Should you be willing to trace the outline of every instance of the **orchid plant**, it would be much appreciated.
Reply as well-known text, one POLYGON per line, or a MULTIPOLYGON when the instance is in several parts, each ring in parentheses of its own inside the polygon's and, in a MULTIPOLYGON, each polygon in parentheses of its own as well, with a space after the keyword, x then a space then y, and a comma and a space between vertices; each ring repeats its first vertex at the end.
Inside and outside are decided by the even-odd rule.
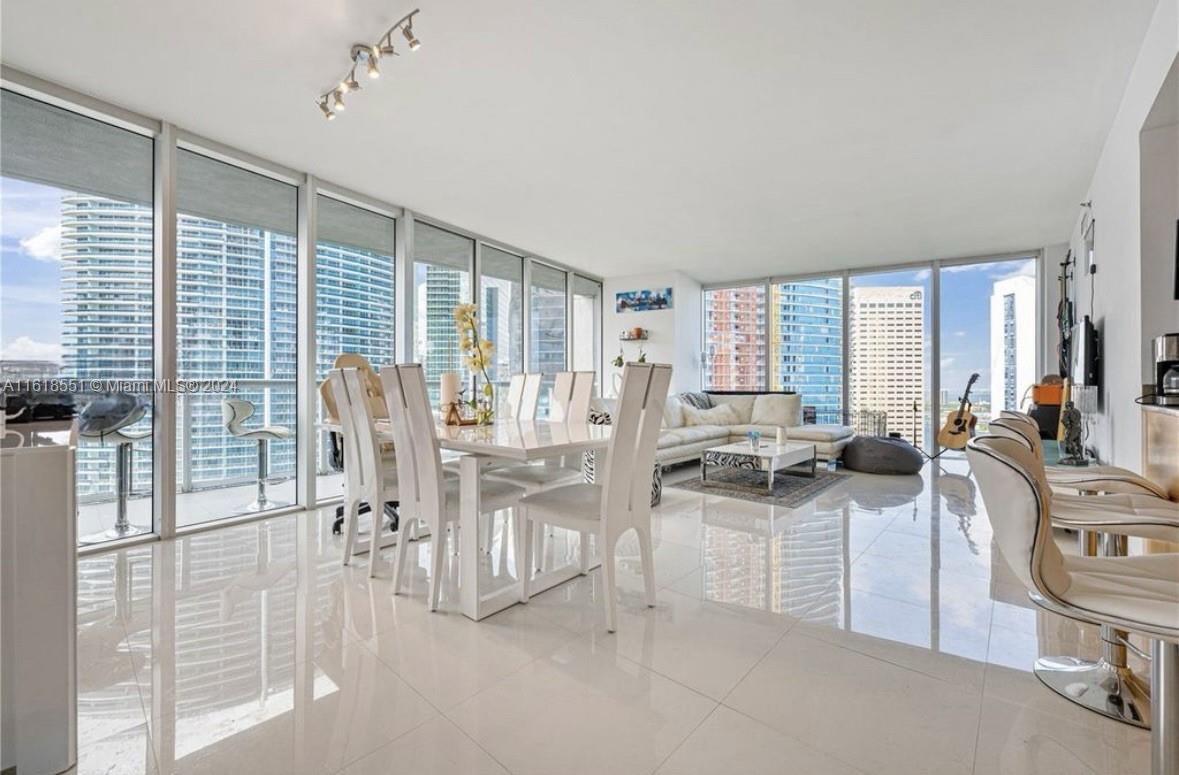
POLYGON ((460 341, 459 345, 464 357, 464 364, 474 373, 481 375, 483 379, 481 394, 471 399, 470 404, 475 414, 476 421, 482 425, 490 424, 493 419, 495 403, 494 387, 487 370, 494 353, 494 343, 480 336, 477 305, 473 304, 460 304, 455 307, 453 313, 460 341))

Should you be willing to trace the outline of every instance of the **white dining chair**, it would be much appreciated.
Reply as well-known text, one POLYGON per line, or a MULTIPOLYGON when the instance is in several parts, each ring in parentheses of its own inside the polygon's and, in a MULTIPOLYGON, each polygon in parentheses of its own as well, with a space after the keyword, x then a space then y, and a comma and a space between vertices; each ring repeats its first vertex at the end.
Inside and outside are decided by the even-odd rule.
POLYGON ((523 375, 520 400, 511 419, 532 421, 536 419, 539 406, 539 401, 543 375, 539 373, 527 373, 523 375))
MULTIPOLYGON (((423 369, 420 364, 400 364, 381 368, 380 372, 393 431, 401 494, 400 529, 404 531, 423 525, 433 537, 429 591, 429 611, 438 609, 445 556, 446 528, 459 526, 459 482, 445 475, 433 412, 431 408, 423 369)), ((483 515, 514 507, 523 493, 523 489, 505 482, 485 479, 480 482, 480 502, 483 515)), ((399 541, 393 571, 393 594, 400 592, 409 541, 399 541)))
POLYGON ((512 374, 510 378, 507 395, 504 404, 501 409, 501 417, 508 419, 516 419, 519 415, 526 375, 522 373, 512 374))
MULTIPOLYGON (((577 456, 575 460, 560 458, 546 460, 533 464, 507 465, 495 468, 487 476, 522 487, 529 494, 539 492, 549 488, 576 482, 583 477, 580 465, 581 457, 577 456)), ((586 424, 588 420, 593 388, 594 372, 583 371, 575 372, 558 372, 554 379, 553 399, 550 405, 550 421, 572 424, 586 424)), ((544 555, 544 542, 547 531, 538 531, 535 536, 534 557, 539 564, 544 555)), ((583 542, 581 549, 583 567, 588 563, 589 551, 588 542, 583 542)), ((490 534, 483 540, 483 545, 490 550, 491 538, 490 534)), ((490 520, 487 526, 490 532, 491 526, 490 520)))
MULTIPOLYGON (((369 552, 369 575, 374 577, 377 566, 385 503, 399 503, 398 469, 389 465, 392 461, 382 456, 366 387, 359 368, 346 368, 330 370, 329 379, 343 433, 341 434, 346 463, 344 467, 345 480, 344 527, 345 540, 344 564, 349 564, 354 552, 358 531, 360 504, 367 503, 373 516, 369 552)), ((399 523, 399 544, 408 544, 406 527, 403 521, 399 523)))
POLYGON ((580 483, 551 488, 520 499, 519 515, 525 530, 520 541, 524 558, 520 577, 521 601, 528 602, 533 563, 533 535, 536 524, 560 526, 580 533, 583 547, 588 545, 588 536, 596 535, 602 563, 607 629, 612 632, 616 630, 616 545, 622 535, 632 529, 637 533, 648 607, 655 605, 655 582, 651 525, 650 480, 647 474, 653 466, 661 422, 672 371, 670 365, 627 363, 623 373, 620 395, 603 468, 602 484, 580 483))

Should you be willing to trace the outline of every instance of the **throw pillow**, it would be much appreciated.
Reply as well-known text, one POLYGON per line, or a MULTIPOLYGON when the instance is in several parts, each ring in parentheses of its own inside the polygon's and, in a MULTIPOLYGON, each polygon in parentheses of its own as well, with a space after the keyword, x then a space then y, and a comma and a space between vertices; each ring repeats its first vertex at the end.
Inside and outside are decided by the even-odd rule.
POLYGON ((686 392, 680 394, 679 398, 685 405, 700 409, 707 409, 714 406, 712 399, 707 393, 699 392, 686 392))
POLYGON ((684 426, 683 403, 677 396, 672 395, 667 398, 664 409, 662 424, 663 428, 670 429, 678 428, 684 426))
POLYGON ((685 426, 699 426, 703 425, 716 426, 726 426, 740 424, 739 419, 734 409, 727 405, 721 405, 707 409, 699 409, 686 405, 683 407, 685 426))
POLYGON ((801 424, 801 398, 798 394, 788 395, 767 394, 758 396, 753 406, 752 413, 752 424, 759 425, 770 425, 782 427, 793 427, 801 424))

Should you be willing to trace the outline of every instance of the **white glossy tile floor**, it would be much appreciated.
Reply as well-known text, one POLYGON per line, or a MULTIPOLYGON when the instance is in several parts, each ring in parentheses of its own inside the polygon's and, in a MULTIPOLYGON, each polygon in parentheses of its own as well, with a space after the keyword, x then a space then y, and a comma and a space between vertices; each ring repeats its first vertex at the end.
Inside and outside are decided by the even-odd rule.
MULTIPOLYGON (((1033 608, 992 545, 988 520, 959 460, 949 460, 917 477, 853 476, 798 508, 788 509, 668 488, 655 516, 658 599, 654 609, 643 605, 636 544, 622 542, 619 632, 604 632, 599 574, 592 572, 477 624, 455 612, 456 578, 447 575, 442 613, 424 610, 430 540, 417 542, 408 593, 394 598, 387 574, 369 581, 366 558, 343 568, 341 539, 330 532, 332 510, 284 517, 79 560, 80 773, 319 773, 374 774, 747 773, 938 773, 1147 773, 1149 734, 1100 717, 1051 694, 1029 671, 1037 654, 1094 654, 1096 633, 1033 608)), ((506 519, 496 518, 496 539, 482 570, 509 585, 516 570, 506 519)), ((576 538, 559 532, 548 545, 549 563, 576 556, 576 538)))

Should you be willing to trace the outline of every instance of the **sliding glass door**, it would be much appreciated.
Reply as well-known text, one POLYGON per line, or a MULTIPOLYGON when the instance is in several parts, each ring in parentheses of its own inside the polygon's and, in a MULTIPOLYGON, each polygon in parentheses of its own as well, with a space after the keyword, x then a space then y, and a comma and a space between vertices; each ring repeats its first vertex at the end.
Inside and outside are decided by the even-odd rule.
POLYGON ((703 386, 705 390, 730 391, 756 391, 766 389, 767 358, 766 305, 766 285, 761 283, 747 286, 705 290, 703 300, 704 340, 703 386))
POLYGON ((918 269, 854 275, 849 278, 848 323, 848 399, 852 423, 858 427, 878 427, 878 423, 865 417, 866 412, 885 421, 888 432, 895 432, 926 450, 931 450, 932 409, 930 398, 931 361, 931 269, 918 269))
MULTIPOLYGON (((395 362, 395 223, 394 219, 321 195, 317 199, 317 234, 315 267, 316 289, 316 379, 321 388, 317 398, 317 419, 325 418, 325 394, 334 407, 329 386, 326 391, 321 387, 339 357, 346 354, 363 356, 375 370, 395 362)), ((340 495, 342 486, 342 455, 329 434, 318 432, 316 494, 319 499, 340 495)))
POLYGON ((512 374, 524 372, 523 320, 523 257, 484 244, 481 248, 481 261, 479 310, 481 335, 495 345, 493 358, 487 369, 488 375, 497 388, 499 400, 504 398, 512 374))
POLYGON ((798 392, 803 406, 813 411, 817 423, 843 423, 843 277, 835 276, 770 285, 769 317, 770 390, 798 392))
POLYGON ((296 406, 296 187, 187 150, 177 153, 177 370, 180 380, 226 380, 225 391, 177 394, 177 526, 184 526, 293 504, 295 500, 296 406))
POLYGON ((542 417, 547 415, 551 391, 556 373, 566 369, 566 272, 535 262, 531 262, 530 317, 530 354, 529 371, 543 373, 539 412, 542 417))
POLYGON ((4 122, 0 156, 0 335, 0 372, 5 380, 67 378, 85 387, 82 392, 55 397, 25 389, 7 397, 13 430, 34 413, 33 404, 72 399, 79 414, 80 438, 76 461, 77 534, 81 543, 90 544, 152 531, 152 429, 153 395, 148 386, 111 384, 115 381, 150 380, 153 375, 153 208, 153 140, 9 91, 2 91, 0 107, 4 122))
POLYGON ((1036 359, 1037 262, 1033 256, 1006 260, 943 266, 940 270, 940 400, 942 417, 957 410, 971 374, 980 375, 969 394, 980 432, 986 429, 988 421, 1002 410, 1017 410, 1024 406, 1023 398, 1037 378, 1036 359))
POLYGON ((572 308, 571 312, 572 326, 572 369, 578 371, 594 371, 596 391, 600 394, 601 354, 602 337, 601 322, 602 283, 577 275, 572 275, 572 308))
POLYGON ((470 375, 463 363, 453 312, 456 305, 471 302, 471 269, 474 259, 474 240, 422 222, 416 222, 413 231, 413 248, 414 360, 423 365, 431 399, 435 404, 439 399, 439 381, 444 372, 458 372, 462 377, 462 384, 467 384, 470 375))

